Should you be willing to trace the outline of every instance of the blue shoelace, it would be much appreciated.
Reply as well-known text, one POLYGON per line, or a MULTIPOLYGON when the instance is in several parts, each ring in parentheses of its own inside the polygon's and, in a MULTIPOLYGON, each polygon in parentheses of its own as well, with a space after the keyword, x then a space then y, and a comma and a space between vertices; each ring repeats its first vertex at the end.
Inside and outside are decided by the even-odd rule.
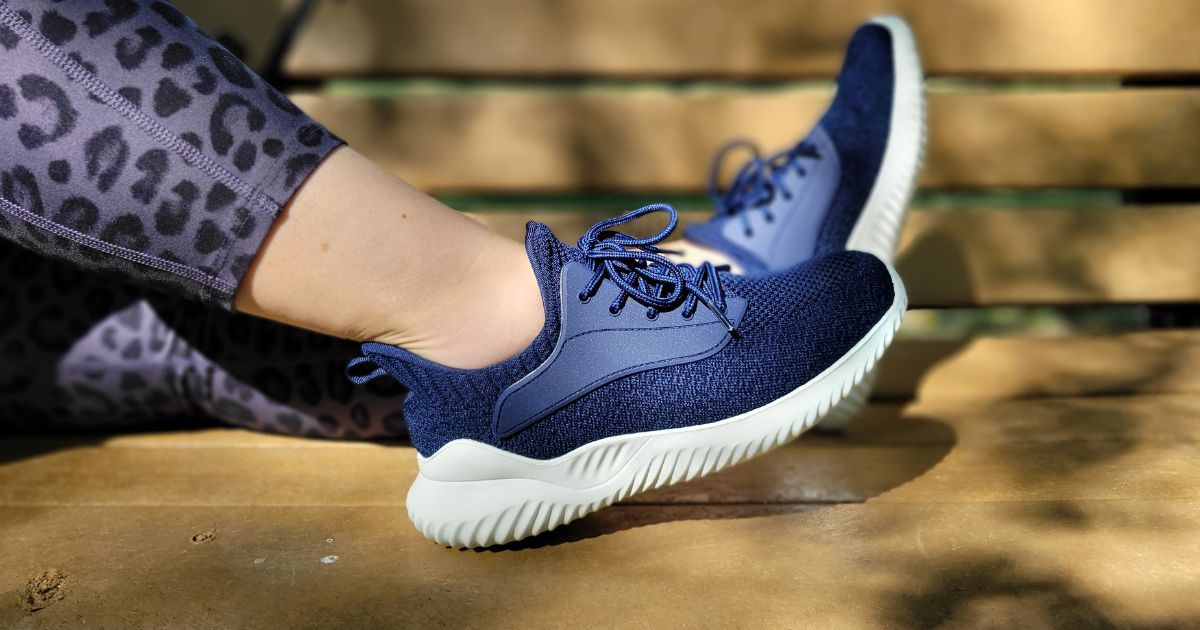
POLYGON ((684 319, 691 319, 700 303, 712 311, 731 333, 736 333, 736 328, 725 315, 726 305, 724 291, 718 272, 728 270, 726 266, 716 267, 706 262, 698 267, 687 264, 676 264, 662 255, 663 250, 654 245, 662 241, 675 229, 678 219, 676 209, 666 204, 652 204, 618 217, 597 223, 579 240, 578 246, 588 260, 592 262, 595 273, 578 298, 585 303, 594 296, 606 277, 622 289, 609 308, 613 314, 618 314, 630 298, 647 306, 647 318, 654 319, 660 313, 681 306, 684 319), (669 224, 657 233, 647 238, 638 238, 610 229, 654 212, 667 212, 669 224))
POLYGON ((747 237, 753 234, 751 223, 744 210, 755 208, 763 208, 765 220, 769 223, 775 219, 768 206, 777 194, 790 201, 792 194, 783 179, 789 169, 795 169, 802 178, 808 173, 800 159, 821 159, 820 153, 814 145, 804 142, 764 159, 756 145, 746 140, 736 140, 725 145, 716 155, 711 166, 709 194, 718 215, 740 215, 747 237), (722 192, 719 183, 721 168, 727 156, 737 150, 748 150, 752 156, 739 170, 728 188, 722 192))

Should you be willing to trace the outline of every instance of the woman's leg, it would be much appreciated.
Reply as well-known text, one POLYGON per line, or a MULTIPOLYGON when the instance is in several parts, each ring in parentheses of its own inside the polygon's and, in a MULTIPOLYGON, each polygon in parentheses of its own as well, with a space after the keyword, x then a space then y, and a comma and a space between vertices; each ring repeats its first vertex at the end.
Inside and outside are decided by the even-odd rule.
POLYGON ((340 143, 164 1, 148 0, 63 1, 5 0, 0 5, 0 234, 38 252, 102 272, 116 272, 149 286, 337 336, 401 343, 434 360, 461 367, 479 367, 507 357, 526 345, 541 329, 543 312, 531 269, 520 246, 494 234, 403 184, 347 149, 333 153, 340 143))
POLYGON ((0 428, 40 431, 62 427, 99 428, 215 420, 238 426, 281 433, 336 438, 402 437, 406 432, 397 402, 400 386, 385 379, 363 386, 352 385, 343 375, 345 357, 354 352, 354 344, 256 318, 203 307, 193 302, 140 290, 0 242, 0 335, 0 428))
POLYGON ((542 329, 545 319, 540 294, 523 246, 419 192, 351 150, 337 151, 304 185, 280 217, 236 297, 237 309, 342 338, 379 341, 401 346, 437 362, 459 368, 478 368, 496 363, 524 349, 542 329))

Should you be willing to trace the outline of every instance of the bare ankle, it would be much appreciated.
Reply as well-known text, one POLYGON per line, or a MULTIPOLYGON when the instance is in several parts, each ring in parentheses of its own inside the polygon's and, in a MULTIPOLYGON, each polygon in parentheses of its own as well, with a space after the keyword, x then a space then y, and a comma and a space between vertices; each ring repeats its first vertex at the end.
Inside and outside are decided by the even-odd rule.
POLYGON ((461 368, 485 367, 516 355, 534 339, 544 326, 544 311, 537 283, 523 247, 410 187, 351 150, 337 151, 317 169, 280 216, 239 290, 235 303, 238 310, 322 333, 362 341, 372 340, 398 345, 443 365, 461 368))
POLYGON ((514 243, 506 243, 501 252, 481 255, 476 268, 457 277, 449 294, 418 308, 429 310, 420 316, 409 308, 404 318, 411 323, 404 329, 383 333, 373 340, 400 346, 420 356, 445 366, 463 369, 479 369, 507 360, 527 348, 545 326, 545 310, 539 287, 524 251, 514 243))

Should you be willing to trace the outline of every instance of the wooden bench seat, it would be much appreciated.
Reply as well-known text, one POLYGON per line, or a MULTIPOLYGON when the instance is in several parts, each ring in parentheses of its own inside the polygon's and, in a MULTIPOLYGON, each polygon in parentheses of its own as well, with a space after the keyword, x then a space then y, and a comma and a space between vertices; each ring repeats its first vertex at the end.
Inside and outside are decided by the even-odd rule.
POLYGON ((648 627, 730 625, 843 627, 989 623, 1008 627, 1065 624, 1153 625, 1200 619, 1197 586, 1200 468, 1200 394, 1164 394, 1120 397, 1050 398, 985 403, 936 401, 875 405, 847 437, 813 436, 710 478, 655 492, 518 545, 481 552, 447 550, 427 542, 407 523, 403 495, 415 471, 412 449, 401 445, 350 444, 277 437, 225 429, 84 439, 27 439, 0 445, 0 533, 5 560, 0 569, 0 624, 135 626, 184 620, 199 626, 361 627, 430 624, 553 627, 581 618, 648 627), (65 574, 62 601, 30 616, 15 603, 30 578, 54 569, 65 574))

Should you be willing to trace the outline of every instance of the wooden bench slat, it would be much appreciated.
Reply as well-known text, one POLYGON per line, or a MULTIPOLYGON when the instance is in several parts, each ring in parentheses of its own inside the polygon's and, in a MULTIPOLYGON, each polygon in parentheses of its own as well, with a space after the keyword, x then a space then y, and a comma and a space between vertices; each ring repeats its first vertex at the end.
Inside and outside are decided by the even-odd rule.
POLYGON ((874 407, 845 439, 809 438, 715 477, 644 496, 645 503, 618 506, 520 545, 481 553, 446 550, 425 540, 407 523, 402 493, 414 473, 411 449, 258 436, 235 430, 123 437, 56 452, 33 439, 0 444, 0 555, 0 587, 11 603, 0 607, 0 626, 138 626, 142 625, 371 627, 420 618, 425 625, 559 626, 562 619, 603 620, 604 624, 789 626, 799 619, 819 627, 1044 626, 1190 626, 1199 617, 1196 530, 1200 523, 1197 488, 1200 396, 1143 396, 999 402, 931 401, 905 407, 874 407), (61 598, 31 615, 18 596, 44 571, 62 575, 61 598), (868 495, 866 504, 817 505, 813 488, 823 482, 868 495))
POLYGON ((1200 522, 1200 500, 1187 499, 910 505, 890 504, 842 505, 758 518, 722 517, 702 507, 618 507, 513 550, 482 552, 447 550, 423 539, 407 524, 404 507, 0 508, 1 591, 9 595, 0 615, 4 627, 129 627, 157 626, 252 627, 562 627, 563 620, 616 627, 792 627, 798 625, 826 628, 963 627, 1191 627, 1200 616, 1196 567, 1200 559, 1194 533, 1200 522), (33 577, 52 569, 65 575, 62 599, 30 615, 17 598, 33 577), (192 536, 211 534, 209 542, 193 544, 192 536))
MULTIPOLYGON (((460 91, 416 90, 392 98, 298 95, 298 104, 360 150, 415 185, 429 190, 552 191, 587 189, 658 190, 700 190, 707 186, 708 162, 720 145, 734 137, 748 137, 771 149, 789 145, 811 126, 828 104, 830 93, 815 88, 774 91, 623 89, 564 90, 499 88, 460 91)), ((1040 93, 937 92, 930 97, 930 136, 921 185, 928 188, 985 187, 1124 187, 1200 185, 1200 89, 1126 90, 1040 93)))
POLYGON ((1200 297, 1195 269, 1200 269, 1200 249, 1195 247, 1200 206, 1149 206, 1087 210, 997 210, 977 212, 914 212, 903 236, 898 266, 916 298, 914 304, 930 306, 1190 301, 1200 297), (1187 251, 1198 252, 1196 261, 1187 260, 1187 251))
MULTIPOLYGON (((1190 301, 1200 299, 1200 286, 1194 269, 1200 269, 1200 248, 1194 247, 1200 223, 1200 206, 1148 206, 1082 209, 966 209, 958 211, 912 211, 902 239, 898 264, 914 307, 941 307, 974 305, 1128 303, 1190 301)), ((522 241, 528 220, 545 221, 563 241, 573 244, 595 221, 633 208, 614 208, 610 210, 550 212, 532 205, 528 212, 507 208, 503 211, 473 213, 475 217, 509 237, 522 241)), ((707 220, 707 214, 702 212, 682 212, 681 223, 707 220)))
POLYGON ((896 399, 971 400, 984 405, 987 401, 1027 398, 1125 395, 1200 392, 1200 382, 1195 376, 1200 369, 1200 331, 1181 330, 1130 333, 1110 336, 1041 338, 1033 337, 981 337, 965 340, 899 340, 885 356, 878 370, 875 397, 896 399))
POLYGON ((1192 26, 1200 20, 1200 7, 1189 0, 1059 0, 1055 3, 999 0, 871 0, 848 3, 837 0, 750 0, 734 3, 717 0, 608 0, 566 0, 549 5, 537 0, 512 0, 501 7, 467 0, 359 0, 355 2, 322 2, 304 26, 288 59, 287 70, 297 76, 376 74, 677 76, 834 76, 841 64, 845 44, 858 24, 880 13, 900 13, 911 21, 930 75, 1151 74, 1195 73, 1200 70, 1200 37, 1192 26))
MULTIPOLYGON (((1200 426, 1188 421, 1200 412, 1200 395, 1000 401, 995 403, 932 401, 874 407, 843 437, 811 435, 762 457, 707 478, 634 497, 630 503, 786 504, 871 501, 937 502, 1163 498, 1194 496, 1200 426)), ((161 437, 122 436, 113 444, 76 444, 36 452, 37 443, 5 444, 0 453, 8 463, 0 469, 0 506, 326 506, 365 507, 403 506, 407 487, 416 473, 415 452, 409 447, 372 444, 247 448, 234 430, 233 446, 152 444, 161 437), (130 446, 147 439, 152 445, 130 446)))

